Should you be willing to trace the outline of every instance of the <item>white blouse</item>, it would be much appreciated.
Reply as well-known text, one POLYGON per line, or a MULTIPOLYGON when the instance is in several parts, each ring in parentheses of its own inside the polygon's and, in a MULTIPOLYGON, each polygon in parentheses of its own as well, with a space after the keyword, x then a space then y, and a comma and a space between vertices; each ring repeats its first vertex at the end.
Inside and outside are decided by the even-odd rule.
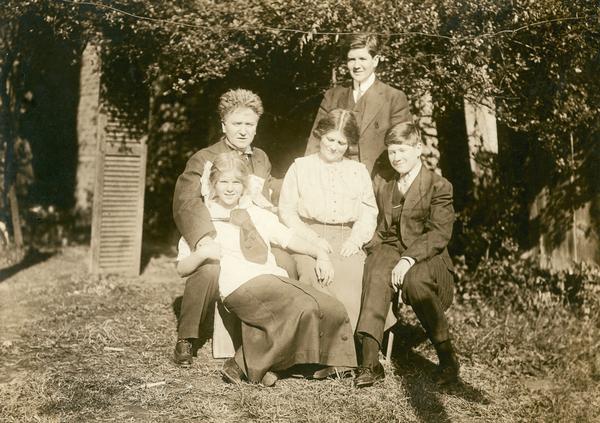
POLYGON ((308 156, 296 159, 287 172, 282 185, 279 203, 279 212, 284 222, 298 218, 308 219, 327 224, 353 224, 350 238, 356 245, 361 246, 371 239, 376 228, 378 210, 373 190, 372 182, 366 166, 359 162, 348 159, 333 163, 324 162, 317 153, 308 156))
MULTIPOLYGON (((275 214, 251 204, 247 210, 258 232, 268 246, 267 262, 260 264, 248 261, 242 253, 240 245, 240 228, 232 223, 217 220, 213 221, 217 234, 215 240, 221 247, 219 286, 220 295, 224 298, 250 279, 263 274, 270 274, 288 277, 287 271, 278 267, 270 247, 271 242, 286 249, 293 232, 279 221, 275 214)), ((228 218, 231 210, 227 209, 212 201, 207 200, 206 205, 213 219, 219 219, 228 218)), ((191 249, 182 236, 179 241, 177 261, 191 255, 191 249)))

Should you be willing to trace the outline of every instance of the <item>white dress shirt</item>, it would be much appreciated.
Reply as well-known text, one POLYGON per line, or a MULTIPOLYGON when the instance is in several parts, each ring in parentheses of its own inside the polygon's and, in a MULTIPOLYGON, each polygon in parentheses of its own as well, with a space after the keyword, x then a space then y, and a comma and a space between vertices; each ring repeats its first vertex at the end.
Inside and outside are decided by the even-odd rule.
POLYGON ((371 178, 364 164, 345 158, 339 162, 331 163, 326 163, 316 153, 308 156, 296 159, 287 172, 282 185, 279 202, 279 213, 283 221, 288 223, 302 219, 312 220, 325 224, 353 224, 350 239, 356 245, 360 247, 370 240, 376 228, 378 210, 373 190, 371 178))
POLYGON ((376 78, 375 73, 372 73, 366 80, 361 83, 354 81, 353 84, 353 95, 355 103, 358 102, 359 98, 372 86, 376 78))
POLYGON ((404 196, 417 177, 422 167, 422 163, 419 162, 408 172, 404 175, 401 175, 398 180, 398 189, 404 196))

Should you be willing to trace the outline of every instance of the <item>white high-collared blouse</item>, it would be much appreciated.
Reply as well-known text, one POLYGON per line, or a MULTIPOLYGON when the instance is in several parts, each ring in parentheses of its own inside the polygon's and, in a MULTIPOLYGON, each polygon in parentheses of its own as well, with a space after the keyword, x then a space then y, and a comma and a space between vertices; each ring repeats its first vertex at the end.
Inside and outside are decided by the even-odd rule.
POLYGON ((279 201, 279 212, 284 222, 288 216, 294 216, 327 224, 352 224, 351 240, 357 245, 361 246, 370 240, 376 228, 378 210, 373 190, 372 181, 365 165, 359 162, 348 159, 333 163, 324 162, 317 153, 308 156, 296 159, 286 174, 282 186, 279 201))

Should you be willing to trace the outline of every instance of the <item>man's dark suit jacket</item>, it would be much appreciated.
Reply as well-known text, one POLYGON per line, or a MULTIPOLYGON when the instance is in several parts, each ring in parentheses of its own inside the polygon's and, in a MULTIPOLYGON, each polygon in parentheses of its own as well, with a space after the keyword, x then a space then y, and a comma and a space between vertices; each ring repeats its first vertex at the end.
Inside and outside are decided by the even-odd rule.
POLYGON ((364 93, 358 104, 355 104, 351 87, 337 86, 327 90, 321 103, 310 134, 305 155, 311 154, 319 150, 319 140, 313 133, 318 121, 330 111, 337 108, 356 111, 360 132, 358 158, 361 163, 365 164, 368 170, 372 172, 375 162, 385 149, 384 138, 386 131, 393 125, 411 120, 408 101, 406 96, 403 92, 388 85, 376 79, 372 86, 364 93), (365 101, 364 107, 360 107, 361 101, 365 101))
MULTIPOLYGON (((201 194, 201 177, 207 161, 213 162, 217 155, 221 153, 233 151, 222 138, 220 141, 195 153, 187 162, 185 170, 178 178, 175 188, 173 202, 173 215, 177 228, 192 250, 203 236, 216 234, 210 215, 203 201, 201 194)), ((252 147, 251 161, 253 174, 265 179, 265 187, 263 191, 269 199, 268 190, 271 168, 271 164, 265 152, 258 148, 252 147)))
MULTIPOLYGON (((423 165, 417 176, 406 193, 400 219, 401 239, 403 250, 401 255, 411 257, 418 262, 425 261, 439 254, 449 270, 453 272, 453 265, 447 250, 447 245, 451 237, 455 216, 452 201, 452 186, 450 182, 441 176, 427 169, 423 165)), ((373 238, 366 247, 368 250, 381 243, 388 241, 386 234, 395 233, 392 224, 392 197, 397 178, 385 178, 380 175, 376 175, 374 181, 374 188, 379 211, 377 228, 373 238)))

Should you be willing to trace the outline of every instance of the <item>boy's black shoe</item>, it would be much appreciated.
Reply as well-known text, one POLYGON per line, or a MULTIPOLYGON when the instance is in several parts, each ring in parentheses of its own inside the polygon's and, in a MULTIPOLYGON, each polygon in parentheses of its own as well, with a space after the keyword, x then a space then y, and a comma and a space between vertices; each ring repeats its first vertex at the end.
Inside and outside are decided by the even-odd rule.
POLYGON ((445 385, 458 382, 460 370, 460 365, 457 357, 450 340, 448 340, 439 344, 435 345, 435 347, 439 360, 439 366, 435 373, 435 377, 437 385, 445 385))

